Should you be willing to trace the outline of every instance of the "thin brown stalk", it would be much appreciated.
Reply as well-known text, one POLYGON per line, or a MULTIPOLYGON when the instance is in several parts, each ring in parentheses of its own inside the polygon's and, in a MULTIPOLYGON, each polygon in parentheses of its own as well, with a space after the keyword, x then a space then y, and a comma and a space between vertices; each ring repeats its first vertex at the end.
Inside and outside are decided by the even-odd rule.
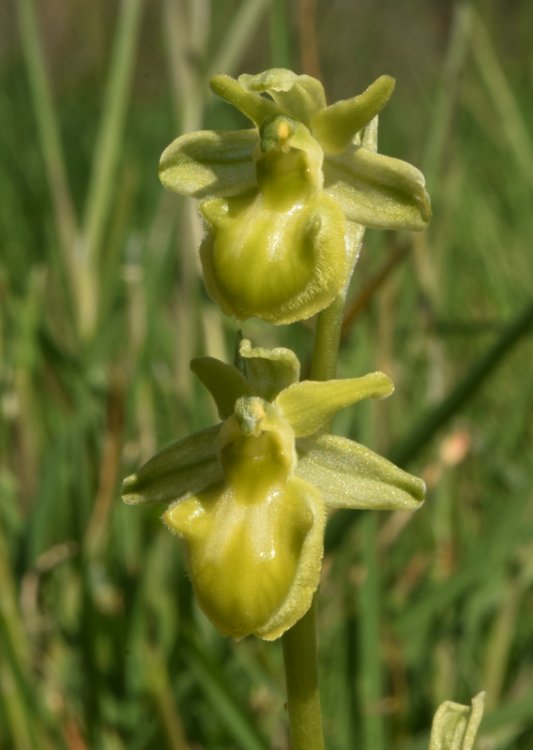
POLYGON ((320 69, 318 41, 316 30, 316 0, 299 0, 297 17, 301 59, 301 64, 303 72, 320 80, 322 80, 320 69))
POLYGON ((349 306, 344 318, 341 331, 341 338, 344 339, 348 336, 355 320, 369 305, 374 295, 383 285, 397 266, 408 256, 410 250, 410 246, 406 244, 402 245, 394 243, 386 260, 376 274, 370 278, 359 294, 355 298, 349 306))

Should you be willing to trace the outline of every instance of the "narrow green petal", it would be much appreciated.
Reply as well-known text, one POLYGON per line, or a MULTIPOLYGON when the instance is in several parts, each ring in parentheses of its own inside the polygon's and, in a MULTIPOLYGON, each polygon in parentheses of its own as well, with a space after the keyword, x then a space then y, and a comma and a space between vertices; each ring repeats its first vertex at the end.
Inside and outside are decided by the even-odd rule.
POLYGON ((172 444, 154 456, 135 473, 123 480, 122 497, 127 504, 136 504, 174 501, 183 497, 200 492, 222 480, 222 470, 217 459, 215 444, 221 425, 218 424, 172 444))
POLYGON ((419 230, 426 228, 431 216, 430 198, 425 189, 425 181, 421 172, 407 162, 375 153, 363 147, 353 146, 340 156, 327 156, 324 161, 325 192, 341 204, 348 219, 372 228, 419 230))
POLYGON ((416 510, 424 500, 425 486, 422 480, 409 474, 367 448, 353 441, 337 436, 325 435, 320 437, 297 441, 297 448, 299 459, 295 473, 319 488, 328 508, 341 508, 387 510, 416 510))
POLYGON ((250 91, 243 87, 240 82, 228 75, 224 74, 219 74, 212 77, 210 81, 210 87, 215 94, 232 105, 240 111, 254 123, 258 126, 268 117, 273 116, 280 113, 279 109, 273 101, 266 98, 255 92, 250 91))
POLYGON ((255 167, 253 157, 254 150, 258 143, 258 132, 254 129, 227 132, 199 131, 181 136, 172 142, 163 152, 159 166, 159 174, 161 182, 166 189, 184 195, 199 198, 207 196, 234 196, 253 188, 256 184, 255 167))
POLYGON ((376 372, 359 378, 323 381, 304 381, 296 383, 279 393, 275 401, 276 406, 295 431, 296 437, 303 437, 311 435, 326 426, 338 411, 363 399, 370 398, 382 398, 391 394, 394 389, 392 382, 384 373, 376 372))
POLYGON ((368 124, 383 108, 393 92, 395 85, 395 81, 391 76, 383 75, 376 80, 361 94, 350 99, 339 101, 327 107, 314 115, 311 122, 311 131, 326 152, 332 154, 341 152, 349 145, 356 133, 368 124))
POLYGON ((432 726, 429 750, 473 750, 474 744, 484 711, 484 691, 473 697, 471 707, 448 701, 441 704, 435 715, 432 726))
POLYGON ((250 340, 244 339, 240 345, 239 354, 243 361, 243 367, 253 393, 268 401, 272 401, 281 391, 298 381, 300 370, 300 363, 292 350, 280 347, 269 349, 258 347, 252 347, 250 340))
POLYGON ((251 387, 240 371, 234 366, 211 357, 200 357, 192 360, 190 364, 191 369, 211 394, 216 404, 220 418, 225 419, 233 414, 235 403, 239 397, 252 394, 251 387))
POLYGON ((313 115, 326 106, 326 102, 324 90, 320 81, 308 75, 298 75, 288 69, 274 68, 257 75, 241 75, 238 80, 248 91, 263 92, 270 94, 281 110, 309 126, 313 115))

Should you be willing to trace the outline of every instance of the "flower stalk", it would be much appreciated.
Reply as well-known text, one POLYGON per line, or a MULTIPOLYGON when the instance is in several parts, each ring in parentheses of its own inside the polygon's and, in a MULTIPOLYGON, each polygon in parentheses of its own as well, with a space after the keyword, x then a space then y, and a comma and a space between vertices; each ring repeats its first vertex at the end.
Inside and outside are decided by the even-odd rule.
MULTIPOLYGON (((319 682, 317 618, 317 599, 315 595, 310 608, 303 618, 284 634, 282 638, 287 694, 287 702, 292 750, 324 750, 324 739, 319 682)), ((337 367, 338 351, 344 308, 345 294, 339 294, 328 308, 322 311, 317 319, 310 375, 313 380, 328 380, 335 377, 337 367)))
POLYGON ((292 750, 324 750, 324 744, 319 685, 316 597, 307 613, 290 629, 283 635, 282 641, 287 692, 287 702, 292 750))

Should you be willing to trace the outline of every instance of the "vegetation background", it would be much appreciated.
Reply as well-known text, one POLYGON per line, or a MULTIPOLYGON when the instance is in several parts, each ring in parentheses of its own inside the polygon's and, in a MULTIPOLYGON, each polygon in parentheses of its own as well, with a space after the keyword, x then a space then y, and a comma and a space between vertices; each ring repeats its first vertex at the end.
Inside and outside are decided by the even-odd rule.
MULTIPOLYGON (((434 220, 424 236, 369 233, 353 283, 339 369, 344 377, 384 368, 397 384, 394 398, 344 414, 335 427, 426 477, 428 502, 416 515, 340 513, 330 523, 320 600, 322 687, 329 750, 415 750, 425 748, 433 712, 444 698, 465 702, 482 688, 488 693, 479 749, 530 750, 533 745, 533 660, 532 343, 533 113, 532 4, 526 0, 433 0, 90 0, 14 0, 0 5, 0 306, 1 310, 0 533, 0 746, 9 750, 287 749, 283 677, 279 646, 250 639, 237 645, 218 636, 193 603, 180 545, 159 525, 160 508, 126 508, 120 501, 120 480, 156 449, 214 420, 213 406, 191 377, 187 362, 197 354, 231 358, 237 325, 222 316, 203 290, 196 252, 200 230, 194 207, 161 190, 156 169, 160 152, 177 134, 200 127, 240 128, 239 114, 210 96, 206 80, 212 72, 254 72, 277 65, 320 76, 331 101, 358 93, 382 72, 397 77, 397 90, 381 117, 380 150, 423 168, 433 200, 434 220)), ((274 329, 248 320, 243 333, 261 345, 290 344, 306 361, 311 341, 309 324, 274 329)))

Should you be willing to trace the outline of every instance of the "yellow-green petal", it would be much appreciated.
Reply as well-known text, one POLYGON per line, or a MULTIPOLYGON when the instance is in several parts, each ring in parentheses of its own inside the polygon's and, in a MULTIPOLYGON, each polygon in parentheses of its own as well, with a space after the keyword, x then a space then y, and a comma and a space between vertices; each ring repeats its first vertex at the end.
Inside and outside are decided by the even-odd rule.
POLYGON ((293 351, 287 348, 279 347, 272 349, 260 347, 252 347, 251 342, 243 338, 239 348, 239 354, 246 377, 253 393, 268 401, 272 401, 280 392, 299 380, 300 370, 300 363, 293 351))
POLYGON ((241 85, 248 90, 260 93, 268 93, 279 106, 281 110, 309 126, 313 115, 326 106, 326 100, 324 90, 320 81, 308 75, 298 75, 288 69, 274 68, 255 75, 242 74, 238 80, 241 85))
POLYGON ((187 196, 199 198, 222 195, 227 196, 238 195, 256 186, 256 174, 253 154, 259 140, 258 132, 254 129, 227 132, 201 131, 183 135, 173 141, 164 151, 161 157, 159 167, 159 177, 164 187, 169 190, 187 196))
POLYGON ((122 499, 129 504, 136 504, 162 502, 169 502, 201 491, 222 480, 222 470, 216 455, 216 439, 222 427, 218 424, 172 444, 155 455, 136 472, 125 479, 122 488, 122 499))
POLYGON ((246 90, 251 92, 260 93, 287 92, 292 89, 298 80, 300 76, 289 69, 283 68, 271 68, 256 74, 241 74, 237 79, 239 84, 246 90))
POLYGON ((324 161, 325 192, 341 205, 348 219, 372 228, 418 230, 425 229, 431 216, 430 198, 425 188, 425 180, 421 172, 407 162, 375 153, 363 147, 353 146, 339 156, 327 156, 324 161))
POLYGON ((364 127, 378 114, 388 101, 395 87, 395 80, 390 76, 382 75, 375 81, 361 94, 350 99, 338 101, 315 114, 311 121, 311 130, 326 153, 331 154, 340 153, 351 143, 356 133, 364 127))
POLYGON ((235 107, 258 126, 267 118, 274 115, 279 114, 279 109, 274 102, 244 87, 240 82, 228 75, 224 74, 219 74, 214 76, 210 80, 210 87, 215 94, 235 107))
POLYGON ((389 396, 394 390, 393 384, 389 377, 380 371, 358 378, 323 381, 304 381, 297 383, 282 391, 275 400, 275 405, 291 425, 297 437, 302 437, 310 435, 326 427, 338 411, 363 399, 370 398, 383 398, 389 396))
POLYGON ((409 474, 364 446, 342 437, 327 435, 299 440, 297 444, 297 450, 299 457, 296 473, 319 489, 328 508, 341 508, 387 510, 416 510, 423 502, 425 495, 425 485, 423 480, 409 474))

